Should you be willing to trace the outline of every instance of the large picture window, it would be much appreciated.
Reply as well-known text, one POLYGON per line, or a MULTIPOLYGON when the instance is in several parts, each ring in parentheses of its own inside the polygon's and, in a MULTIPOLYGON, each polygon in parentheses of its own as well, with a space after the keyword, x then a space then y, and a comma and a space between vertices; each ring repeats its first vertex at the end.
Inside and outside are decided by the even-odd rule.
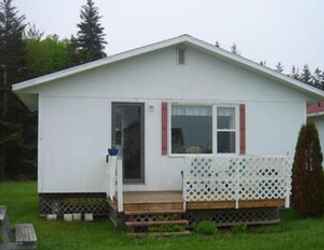
POLYGON ((208 154, 212 153, 212 106, 180 105, 172 105, 171 122, 171 150, 172 154, 208 154))
POLYGON ((217 107, 217 141, 217 153, 235 153, 236 151, 236 126, 235 111, 235 107, 217 107))

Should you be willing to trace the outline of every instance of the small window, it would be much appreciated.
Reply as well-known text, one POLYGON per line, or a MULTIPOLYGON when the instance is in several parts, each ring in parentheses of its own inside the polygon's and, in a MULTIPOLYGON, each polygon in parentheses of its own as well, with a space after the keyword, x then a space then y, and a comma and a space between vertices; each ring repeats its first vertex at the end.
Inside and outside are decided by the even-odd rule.
POLYGON ((233 107, 218 107, 217 110, 217 152, 220 153, 235 153, 236 151, 236 133, 235 108, 233 107))
POLYGON ((200 106, 178 105, 172 105, 171 124, 171 150, 173 154, 207 154, 212 153, 212 106, 200 106))
POLYGON ((183 48, 177 48, 177 61, 179 65, 184 65, 185 63, 185 49, 183 48))

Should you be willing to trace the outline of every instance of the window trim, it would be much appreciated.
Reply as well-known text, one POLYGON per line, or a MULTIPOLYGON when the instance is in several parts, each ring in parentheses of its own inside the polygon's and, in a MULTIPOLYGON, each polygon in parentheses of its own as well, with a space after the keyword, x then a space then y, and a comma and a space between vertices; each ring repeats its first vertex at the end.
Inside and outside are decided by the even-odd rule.
MULTIPOLYGON (((204 102, 206 103, 196 102, 168 102, 168 108, 169 112, 168 113, 168 156, 171 157, 181 157, 179 158, 187 157, 222 156, 226 157, 227 156, 239 155, 240 136, 240 132, 239 107, 240 104, 225 103, 212 103, 204 102), (212 108, 212 152, 210 153, 184 154, 186 153, 172 153, 172 105, 195 106, 206 106, 212 108), (235 108, 235 130, 231 129, 227 131, 235 131, 235 153, 217 153, 217 131, 218 133, 217 124, 217 107, 228 107, 235 108)), ((227 130, 221 130, 225 132, 227 130)))
POLYGON ((215 154, 221 156, 230 156, 237 155, 239 154, 240 136, 240 131, 239 108, 239 104, 216 104, 218 105, 214 105, 214 110, 213 114, 215 117, 215 127, 213 128, 215 132, 214 136, 215 138, 216 143, 215 144, 215 154), (220 108, 218 107, 225 108, 234 108, 235 110, 235 128, 233 129, 218 129, 217 125, 217 121, 218 115, 217 108, 220 108), (217 138, 218 140, 218 132, 235 132, 235 152, 233 153, 219 153, 218 151, 217 142, 218 144, 217 138))
POLYGON ((213 118, 214 114, 213 108, 213 104, 204 103, 184 102, 173 102, 168 104, 168 108, 169 112, 168 113, 168 155, 172 157, 183 157, 202 156, 212 156, 214 153, 214 143, 215 139, 213 136, 214 119, 213 118), (195 154, 189 153, 188 154, 184 153, 172 153, 172 107, 173 105, 192 106, 197 106, 210 107, 212 112, 212 125, 211 123, 212 129, 212 142, 211 140, 212 152, 210 153, 199 153, 195 154))

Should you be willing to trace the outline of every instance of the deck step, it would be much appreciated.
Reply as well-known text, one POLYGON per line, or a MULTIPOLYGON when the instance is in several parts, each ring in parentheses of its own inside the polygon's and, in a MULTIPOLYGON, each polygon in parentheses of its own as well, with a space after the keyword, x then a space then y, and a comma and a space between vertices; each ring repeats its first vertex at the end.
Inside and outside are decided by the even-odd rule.
POLYGON ((36 244, 37 240, 35 230, 32 224, 16 224, 15 229, 16 243, 21 244, 36 244))
POLYGON ((125 215, 135 215, 152 214, 182 214, 186 212, 182 209, 177 209, 167 210, 161 209, 159 210, 129 210, 125 210, 125 215))
POLYGON ((128 221, 124 224, 129 227, 141 227, 145 226, 162 225, 187 225, 189 224, 188 220, 166 220, 164 221, 146 221, 142 222, 132 221, 128 221))

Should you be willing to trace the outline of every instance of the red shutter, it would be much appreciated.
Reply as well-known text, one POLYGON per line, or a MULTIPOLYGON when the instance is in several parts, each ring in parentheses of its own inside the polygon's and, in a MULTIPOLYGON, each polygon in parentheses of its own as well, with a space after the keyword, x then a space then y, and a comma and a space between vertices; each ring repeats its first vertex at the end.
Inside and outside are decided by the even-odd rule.
POLYGON ((245 104, 241 104, 240 107, 240 154, 242 154, 242 155, 246 153, 246 106, 245 104))
POLYGON ((161 118, 162 124, 162 146, 161 144, 162 155, 167 155, 168 151, 168 105, 166 102, 162 102, 161 107, 161 118))

